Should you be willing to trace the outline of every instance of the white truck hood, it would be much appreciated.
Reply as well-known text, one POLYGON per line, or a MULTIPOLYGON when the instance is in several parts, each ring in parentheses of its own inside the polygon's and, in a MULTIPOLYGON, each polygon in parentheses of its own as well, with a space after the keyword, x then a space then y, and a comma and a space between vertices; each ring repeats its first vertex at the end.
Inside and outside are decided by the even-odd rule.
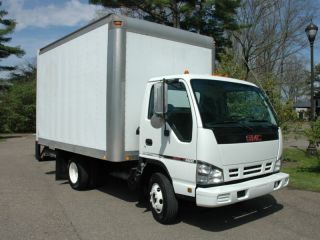
POLYGON ((276 159, 278 152, 279 144, 279 140, 274 140, 272 141, 268 141, 248 143, 226 144, 219 144, 218 149, 221 158, 219 162, 220 162, 221 166, 227 166, 241 164, 248 165, 246 164, 272 159, 276 159))
POLYGON ((199 129, 198 133, 198 137, 197 160, 203 161, 211 164, 223 170, 224 174, 224 180, 227 181, 237 180, 241 179, 269 173, 273 171, 274 164, 277 158, 280 153, 279 149, 283 148, 279 145, 282 144, 280 135, 278 140, 277 140, 247 143, 225 144, 217 144, 216 140, 212 131, 208 129, 199 129))

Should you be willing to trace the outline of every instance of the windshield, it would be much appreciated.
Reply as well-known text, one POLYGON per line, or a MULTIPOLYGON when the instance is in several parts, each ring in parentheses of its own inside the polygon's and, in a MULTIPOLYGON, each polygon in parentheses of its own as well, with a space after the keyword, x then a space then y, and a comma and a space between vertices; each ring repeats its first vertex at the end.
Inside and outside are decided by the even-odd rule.
POLYGON ((192 79, 191 84, 192 88, 196 97, 204 128, 213 128, 222 127, 228 125, 233 125, 242 128, 246 128, 249 130, 256 127, 262 126, 266 127, 270 126, 275 127, 277 123, 271 107, 267 99, 259 88, 252 86, 243 84, 221 81, 197 79, 192 79))

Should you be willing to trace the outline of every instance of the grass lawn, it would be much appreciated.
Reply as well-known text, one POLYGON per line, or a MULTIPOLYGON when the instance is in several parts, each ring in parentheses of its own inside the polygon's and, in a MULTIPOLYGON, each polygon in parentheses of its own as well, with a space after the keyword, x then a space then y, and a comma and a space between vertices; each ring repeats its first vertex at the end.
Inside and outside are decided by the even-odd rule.
POLYGON ((289 186, 296 188, 307 190, 316 191, 320 192, 320 156, 308 156, 304 150, 296 149, 284 149, 284 158, 282 171, 290 174, 290 181, 289 186))

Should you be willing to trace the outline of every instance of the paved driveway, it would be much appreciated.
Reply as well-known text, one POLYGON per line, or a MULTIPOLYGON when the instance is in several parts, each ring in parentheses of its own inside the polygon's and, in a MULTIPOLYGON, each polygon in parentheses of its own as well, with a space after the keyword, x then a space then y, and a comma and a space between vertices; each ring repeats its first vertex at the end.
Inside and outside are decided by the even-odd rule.
POLYGON ((137 204, 137 195, 128 191, 124 183, 119 180, 111 179, 104 187, 94 190, 79 192, 72 190, 65 181, 54 181, 54 174, 55 166, 53 161, 38 162, 33 158, 34 142, 34 136, 24 136, 20 138, 12 138, 0 143, 0 239, 86 239, 90 240, 99 239, 166 239, 170 240, 179 239, 284 239, 320 239, 320 194, 311 192, 287 189, 276 193, 238 204, 217 209, 198 208, 189 203, 182 204, 179 219, 176 224, 165 226, 159 224, 153 220, 151 212, 144 207, 137 204))

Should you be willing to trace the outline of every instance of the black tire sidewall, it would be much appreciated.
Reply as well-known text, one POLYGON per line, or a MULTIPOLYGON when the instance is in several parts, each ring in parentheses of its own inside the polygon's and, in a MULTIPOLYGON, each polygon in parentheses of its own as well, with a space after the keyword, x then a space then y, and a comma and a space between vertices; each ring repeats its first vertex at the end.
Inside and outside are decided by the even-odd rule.
POLYGON ((170 204, 168 201, 168 194, 174 194, 172 185, 171 184, 168 179, 164 174, 160 173, 156 173, 151 176, 149 183, 148 190, 148 201, 149 207, 151 210, 154 218, 159 222, 165 224, 170 223, 172 219, 167 219, 168 208, 168 204, 170 204), (157 213, 153 207, 150 201, 150 195, 151 189, 154 183, 158 184, 162 192, 163 198, 163 208, 161 212, 162 213, 157 213), (167 183, 163 182, 167 180, 167 183), (167 189, 170 188, 172 189, 167 189))
POLYGON ((84 164, 83 165, 83 161, 75 159, 70 159, 68 165, 68 180, 71 187, 76 190, 83 190, 87 188, 88 184, 88 173, 86 168, 84 164), (78 178, 76 182, 74 183, 71 181, 69 172, 69 168, 71 163, 72 163, 76 164, 78 171, 78 178))

